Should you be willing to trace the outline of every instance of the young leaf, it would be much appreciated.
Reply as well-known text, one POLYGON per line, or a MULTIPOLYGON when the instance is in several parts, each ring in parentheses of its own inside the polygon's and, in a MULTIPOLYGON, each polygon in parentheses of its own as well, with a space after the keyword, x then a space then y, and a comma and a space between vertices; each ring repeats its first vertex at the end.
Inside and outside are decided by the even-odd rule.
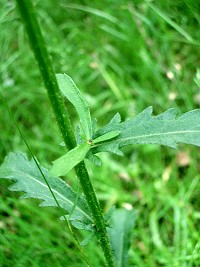
POLYGON ((116 210, 115 210, 111 217, 110 224, 110 228, 108 228, 108 233, 110 237, 112 248, 114 252, 114 255, 117 265, 116 267, 125 267, 127 266, 128 256, 128 251, 130 247, 131 235, 132 229, 134 225, 135 221, 135 216, 136 216, 134 211, 129 211, 125 209, 118 209, 116 210))
POLYGON ((97 120, 98 119, 94 118, 92 120, 92 132, 94 133, 96 129, 97 124, 97 120))
POLYGON ((85 142, 87 140, 83 139, 82 131, 81 133, 81 128, 80 124, 77 124, 75 128, 75 136, 76 142, 78 145, 85 142))
POLYGON ((97 144, 93 147, 92 152, 93 154, 104 151, 111 152, 121 155, 124 155, 120 149, 124 146, 134 144, 158 144, 165 145, 170 147, 175 148, 178 143, 192 144, 200 147, 200 109, 193 110, 182 115, 177 118, 177 110, 173 109, 170 109, 163 113, 157 116, 152 116, 152 107, 149 107, 142 112, 133 119, 121 122, 120 117, 118 114, 104 127, 99 130, 95 133, 94 138, 96 138, 111 131, 120 131, 120 133, 115 139, 105 142, 101 144, 97 144))
POLYGON ((54 161, 53 160, 53 165, 49 172, 51 176, 60 176, 65 175, 74 167, 79 163, 85 158, 85 156, 91 147, 90 145, 86 143, 83 143, 78 145, 73 149, 71 150, 61 157, 54 161))
POLYGON ((73 81, 68 75, 64 74, 56 74, 56 77, 58 82, 59 88, 67 99, 73 104, 79 116, 81 126, 85 135, 85 138, 89 141, 92 137, 92 124, 89 107, 87 103, 81 94, 81 93, 73 81))
POLYGON ((119 135, 120 131, 116 130, 118 131, 111 131, 100 136, 95 139, 94 139, 93 143, 95 144, 101 142, 106 141, 115 137, 119 135))
MULTIPOLYGON (((15 184, 8 188, 12 191, 21 191, 25 193, 20 198, 36 198, 44 201, 39 206, 52 206, 57 207, 57 204, 50 191, 45 181, 34 160, 29 161, 26 155, 20 152, 16 153, 10 153, 4 160, 4 161, 0 167, 0 178, 2 178, 15 181, 15 184)), ((77 196, 76 192, 67 184, 62 180, 55 177, 49 176, 48 171, 44 167, 40 166, 40 167, 50 186, 61 208, 69 213, 74 209, 72 215, 69 219, 81 221, 85 228, 90 227, 87 225, 92 225, 93 221, 91 214, 86 201, 84 197, 77 196), (75 201, 76 203, 75 209, 74 206, 75 201)))

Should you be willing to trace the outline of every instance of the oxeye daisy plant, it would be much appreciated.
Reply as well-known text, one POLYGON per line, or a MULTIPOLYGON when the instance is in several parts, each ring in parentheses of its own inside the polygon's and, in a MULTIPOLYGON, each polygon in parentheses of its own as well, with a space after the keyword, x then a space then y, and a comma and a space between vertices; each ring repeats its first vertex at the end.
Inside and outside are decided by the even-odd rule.
MULTIPOLYGON (((97 119, 92 117, 89 105, 71 77, 64 73, 55 74, 52 61, 43 38, 34 7, 31 0, 16 0, 17 6, 23 22, 29 41, 40 71, 57 124, 63 139, 63 144, 66 148, 66 153, 53 161, 48 169, 40 164, 16 123, 13 119, 30 153, 31 159, 23 152, 12 152, 7 155, 0 167, 0 178, 14 181, 9 190, 24 192, 23 198, 36 198, 42 200, 41 206, 50 206, 59 208, 63 215, 60 219, 66 221, 72 234, 76 241, 77 247, 81 252, 87 266, 90 266, 87 258, 84 253, 83 249, 90 241, 92 237, 97 239, 103 251, 105 258, 105 265, 111 267, 125 267, 128 263, 128 252, 130 247, 133 227, 137 216, 135 210, 118 209, 113 207, 104 215, 84 161, 88 160, 100 167, 103 163, 97 154, 101 152, 115 154, 120 157, 124 155, 123 148, 136 144, 155 144, 175 148, 180 144, 188 144, 200 147, 200 109, 192 110, 178 116, 178 111, 172 108, 156 116, 152 115, 154 109, 150 106, 134 117, 123 121, 120 114, 116 113, 113 118, 102 127, 97 128, 97 119), (73 168, 83 193, 77 192, 66 182, 61 178, 69 173, 73 168), (69 101, 78 115, 79 121, 74 130, 71 122, 69 113, 63 101, 69 101), (72 230, 75 229, 87 231, 87 237, 80 242, 72 230)), ((6 108, 13 118, 5 99, 1 96, 6 108)))

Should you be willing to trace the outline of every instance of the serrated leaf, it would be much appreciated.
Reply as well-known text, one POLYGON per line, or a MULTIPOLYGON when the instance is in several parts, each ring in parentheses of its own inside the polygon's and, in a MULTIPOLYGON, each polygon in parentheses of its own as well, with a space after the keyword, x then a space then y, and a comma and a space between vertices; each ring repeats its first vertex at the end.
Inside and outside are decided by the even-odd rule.
POLYGON ((116 267, 125 267, 127 266, 128 256, 128 252, 130 247, 131 239, 131 235, 132 229, 134 225, 136 216, 134 211, 129 211, 125 209, 116 209, 112 215, 110 221, 110 228, 107 229, 110 237, 111 243, 112 248, 114 252, 114 256, 116 261, 116 267))
POLYGON ((163 113, 157 116, 152 116, 152 107, 149 107, 142 112, 133 119, 121 122, 118 113, 107 125, 96 132, 94 138, 96 138, 111 131, 120 131, 120 133, 114 140, 110 140, 101 144, 97 144, 93 147, 92 152, 94 154, 100 152, 106 151, 118 154, 123 155, 122 151, 119 149, 124 146, 134 144, 158 144, 165 145, 170 147, 175 148, 178 143, 191 144, 198 146, 200 146, 200 109, 193 110, 185 113, 177 118, 177 110, 173 109, 170 109, 163 113))
POLYGON ((113 215, 113 213, 116 209, 115 205, 114 207, 113 205, 104 216, 104 220, 106 223, 110 220, 112 215, 113 215))
POLYGON ((64 74, 56 74, 56 77, 58 82, 59 88, 64 95, 74 106, 78 114, 80 121, 81 126, 85 135, 86 140, 90 140, 92 137, 92 124, 89 107, 87 103, 81 94, 81 93, 73 81, 68 75, 64 74))
POLYGON ((50 175, 55 176, 60 176, 65 175, 74 167, 84 159, 87 153, 91 147, 90 145, 86 143, 81 143, 83 144, 78 145, 73 149, 71 150, 61 157, 54 161, 53 160, 53 165, 49 171, 50 175))
POLYGON ((95 233, 91 233, 79 244, 82 246, 86 246, 91 240, 95 235, 93 234, 95 233))
MULTIPOLYGON (((95 231, 94 226, 93 228, 93 224, 89 223, 87 222, 89 221, 79 220, 73 215, 71 217, 71 214, 69 219, 69 216, 67 216, 71 223, 74 227, 80 230, 84 230, 94 233, 95 231)), ((64 216, 63 216, 59 219, 64 220, 64 216)))
MULTIPOLYGON (((28 161, 26 154, 19 152, 15 153, 9 153, 0 167, 0 178, 16 181, 9 189, 12 191, 21 191, 25 193, 20 198, 36 198, 44 201, 39 206, 50 206, 57 207, 57 204, 54 199, 45 181, 34 160, 28 161)), ((73 210, 73 215, 69 219, 81 221, 85 228, 89 227, 93 222, 90 211, 88 207, 87 203, 84 197, 77 196, 76 192, 67 184, 62 180, 56 177, 49 176, 48 170, 40 165, 40 167, 50 186, 59 204, 62 209, 69 213, 73 210), (73 206, 76 201, 76 207, 73 206)))
POLYGON ((102 166, 102 162, 100 158, 97 156, 93 154, 92 155, 92 151, 90 149, 86 155, 86 159, 88 159, 89 160, 97 166, 102 166))

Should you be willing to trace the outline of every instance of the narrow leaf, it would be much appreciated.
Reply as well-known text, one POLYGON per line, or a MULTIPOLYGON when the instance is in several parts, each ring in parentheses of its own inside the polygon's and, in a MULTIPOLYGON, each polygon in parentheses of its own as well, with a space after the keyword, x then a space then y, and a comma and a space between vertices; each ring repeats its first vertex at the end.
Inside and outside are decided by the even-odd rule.
POLYGON ((85 142, 87 140, 83 139, 83 136, 81 132, 81 128, 80 124, 77 124, 75 130, 75 136, 76 142, 78 145, 85 142))
POLYGON ((92 138, 92 124, 89 107, 87 103, 81 94, 81 93, 73 81, 68 75, 64 74, 56 74, 56 77, 58 82, 59 88, 67 99, 73 104, 79 116, 80 122, 81 125, 86 139, 89 140, 92 138))
POLYGON ((170 109, 163 113, 157 116, 152 116, 152 106, 146 109, 133 119, 122 122, 121 123, 119 115, 117 115, 104 127, 99 130, 95 133, 94 138, 97 138, 111 131, 120 131, 120 133, 115 139, 105 142, 101 144, 97 144, 93 147, 92 152, 93 154, 104 151, 112 152, 120 155, 124 155, 120 149, 124 146, 134 144, 158 144, 165 145, 170 147, 175 148, 178 143, 192 144, 200 147, 200 109, 193 110, 185 113, 177 118, 177 110, 173 109, 170 109))
POLYGON ((50 175, 55 176, 60 176, 65 175, 74 167, 79 163, 85 158, 85 156, 91 147, 89 144, 85 143, 78 145, 73 149, 71 150, 66 154, 54 161, 53 160, 53 165, 51 169, 50 170, 50 175))
POLYGON ((96 138, 93 142, 94 144, 108 140, 113 138, 119 135, 120 131, 116 130, 118 131, 112 131, 104 134, 96 138))
POLYGON ((114 252, 114 255, 117 265, 116 267, 125 267, 127 266, 128 256, 128 252, 130 247, 131 241, 131 234, 135 221, 135 216, 136 216, 134 211, 129 211, 125 209, 119 209, 115 210, 111 217, 110 226, 110 228, 108 228, 108 233, 110 237, 112 248, 114 252))
MULTIPOLYGON (((9 189, 12 191, 21 191, 25 193, 20 198, 36 198, 44 201, 39 206, 52 206, 57 207, 57 204, 44 180, 44 178, 38 168, 34 160, 29 161, 26 155, 20 152, 16 153, 9 153, 0 167, 0 178, 16 181, 9 189)), ((92 217, 86 201, 84 197, 77 196, 76 192, 67 184, 62 180, 58 178, 50 176, 48 172, 44 167, 40 166, 42 171, 48 182, 61 208, 69 213, 74 209, 72 215, 69 219, 81 221, 86 228, 93 223, 92 217), (73 206, 76 201, 76 207, 73 206)))

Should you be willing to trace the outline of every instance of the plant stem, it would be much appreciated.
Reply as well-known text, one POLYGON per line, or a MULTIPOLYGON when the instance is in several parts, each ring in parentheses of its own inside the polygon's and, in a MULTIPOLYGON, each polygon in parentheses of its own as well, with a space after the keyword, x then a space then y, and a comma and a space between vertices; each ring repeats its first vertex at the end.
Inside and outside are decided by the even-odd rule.
MULTIPOLYGON (((29 41, 35 56, 37 62, 52 106, 57 122, 57 123, 66 145, 69 150, 74 148, 76 144, 71 124, 68 113, 64 105, 62 96, 59 89, 55 74, 53 69, 51 60, 49 55, 41 32, 31 0, 16 0, 22 18, 28 35, 29 41)), ((100 243, 104 253, 107 263, 109 267, 114 267, 114 263, 112 251, 109 240, 103 216, 101 210, 100 205, 98 201, 90 179, 86 168, 84 162, 81 162, 75 169, 87 201, 89 207, 92 213, 93 217, 96 227, 100 243)))

